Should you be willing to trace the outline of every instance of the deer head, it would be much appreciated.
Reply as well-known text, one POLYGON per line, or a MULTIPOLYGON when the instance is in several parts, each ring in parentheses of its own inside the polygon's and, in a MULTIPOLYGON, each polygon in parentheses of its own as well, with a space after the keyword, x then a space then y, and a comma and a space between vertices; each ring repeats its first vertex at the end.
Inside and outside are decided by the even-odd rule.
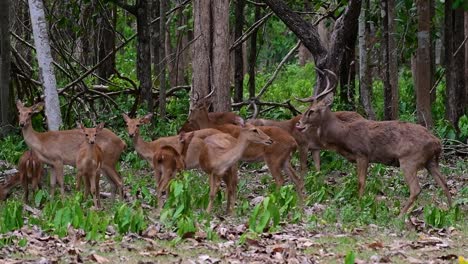
POLYGON ((16 103, 17 108, 19 113, 19 124, 22 128, 27 126, 31 123, 31 119, 32 115, 41 111, 43 110, 44 104, 43 102, 38 103, 30 107, 25 107, 23 103, 19 100, 16 103))
POLYGON ((310 127, 319 127, 322 122, 323 117, 326 112, 330 111, 330 107, 333 101, 333 93, 329 93, 322 99, 318 101, 313 102, 312 104, 302 116, 302 117, 296 125, 296 128, 300 131, 306 131, 310 127))
POLYGON ((94 128, 87 128, 81 123, 79 123, 79 128, 80 126, 81 132, 85 135, 85 139, 87 143, 91 144, 95 144, 96 140, 96 136, 102 131, 104 127, 104 123, 102 121, 99 125, 94 128))
POLYGON ((129 134, 130 137, 134 137, 135 135, 139 133, 139 129, 140 125, 150 123, 153 115, 154 114, 150 113, 140 118, 136 118, 132 119, 125 114, 122 114, 123 117, 127 125, 127 130, 129 134))
POLYGON ((261 130, 254 126, 250 125, 246 125, 245 127, 241 129, 241 135, 246 136, 247 140, 253 143, 257 143, 266 145, 270 145, 273 144, 273 140, 266 134, 261 130))

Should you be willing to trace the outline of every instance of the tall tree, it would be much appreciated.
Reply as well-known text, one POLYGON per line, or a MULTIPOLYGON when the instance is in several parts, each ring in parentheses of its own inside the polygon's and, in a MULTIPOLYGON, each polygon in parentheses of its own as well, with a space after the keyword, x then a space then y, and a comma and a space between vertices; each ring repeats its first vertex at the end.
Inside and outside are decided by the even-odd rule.
POLYGON ((212 40, 213 38, 212 55, 212 74, 214 94, 213 108, 215 112, 226 112, 231 110, 229 75, 229 0, 216 0, 212 2, 212 16, 213 18, 212 23, 213 33, 212 40))
POLYGON ((165 46, 166 38, 165 40, 166 32, 166 1, 162 0, 160 3, 160 21, 159 19, 160 25, 160 42, 159 57, 161 61, 160 83, 159 96, 159 104, 160 118, 164 118, 166 114, 166 65, 167 63, 165 50, 165 46))
POLYGON ((210 1, 206 0, 194 0, 193 3, 194 29, 194 37, 192 66, 193 70, 192 79, 192 96, 196 93, 200 96, 204 96, 208 94, 211 86, 210 71, 211 38, 210 29, 211 31, 210 1))
POLYGON ((49 38, 47 30, 47 22, 44 13, 44 6, 42 0, 28 0, 33 32, 40 74, 44 88, 45 102, 45 113, 47 117, 48 130, 58 130, 62 122, 58 95, 56 87, 56 80, 54 70, 49 38))
POLYGON ((417 80, 416 95, 417 103, 416 101, 418 122, 423 125, 431 128, 433 125, 430 100, 431 78, 430 53, 431 55, 430 44, 430 5, 428 1, 424 0, 417 0, 418 26, 418 44, 416 60, 416 76, 417 80))
POLYGON ((150 39, 149 13, 150 9, 149 0, 137 0, 136 3, 137 34, 137 75, 140 82, 141 96, 146 102, 147 111, 152 113, 154 109, 154 103, 152 94, 151 73, 151 62, 150 39))
POLYGON ((97 17, 98 23, 95 24, 98 26, 97 43, 98 52, 97 53, 97 61, 103 60, 108 54, 112 54, 110 58, 106 59, 103 63, 97 70, 97 75, 102 78, 107 79, 114 73, 115 67, 115 53, 112 52, 115 48, 115 28, 117 20, 116 7, 109 4, 103 4, 97 13, 98 19, 97 17))
POLYGON ((396 57, 397 57, 395 41, 395 0, 381 0, 382 8, 383 18, 383 49, 383 61, 384 67, 383 72, 384 94, 384 120, 394 120, 398 118, 398 75, 396 57))
POLYGON ((4 36, 0 40, 0 137, 6 135, 10 129, 8 128, 12 123, 12 118, 13 114, 11 110, 12 103, 10 91, 10 44, 9 31, 10 24, 9 13, 9 0, 0 1, 0 36, 4 36))
POLYGON ((466 106, 468 103, 466 98, 465 81, 465 55, 465 51, 462 46, 464 39, 464 12, 462 8, 452 9, 453 4, 453 0, 447 0, 445 3, 445 45, 446 81, 446 116, 453 126, 458 129, 458 121, 466 110, 466 106))
MULTIPOLYGON (((243 99, 243 86, 244 74, 243 51, 243 45, 238 45, 234 51, 234 68, 235 66, 234 73, 234 102, 241 102, 243 99)), ((242 36, 244 21, 244 16, 245 0, 238 0, 235 9, 235 21, 234 36, 236 40, 242 36)))
POLYGON ((362 6, 361 11, 359 18, 359 63, 360 71, 359 69, 360 87, 360 99, 368 118, 372 120, 376 119, 374 111, 372 105, 372 77, 369 65, 369 57, 367 52, 369 47, 368 42, 368 33, 366 23, 366 15, 369 5, 369 0, 365 0, 362 6))
MULTIPOLYGON (((257 28, 252 31, 252 34, 250 40, 249 50, 248 67, 249 80, 248 82, 249 98, 254 98, 255 96, 255 84, 256 69, 257 53, 257 38, 258 30, 257 28)), ((255 7, 254 16, 254 21, 259 21, 261 18, 261 7, 257 6, 255 7)))
POLYGON ((356 67, 355 58, 356 60, 355 51, 356 41, 358 33, 358 23, 357 23, 351 27, 352 35, 345 44, 346 46, 343 56, 340 69, 340 95, 341 103, 344 104, 347 110, 354 110, 354 97, 355 83, 356 67))

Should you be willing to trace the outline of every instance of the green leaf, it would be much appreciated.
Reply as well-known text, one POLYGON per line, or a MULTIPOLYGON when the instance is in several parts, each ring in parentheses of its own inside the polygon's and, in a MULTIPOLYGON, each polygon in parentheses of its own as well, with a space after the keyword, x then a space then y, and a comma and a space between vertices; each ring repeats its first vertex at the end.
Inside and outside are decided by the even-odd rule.
POLYGON ((256 232, 261 234, 270 221, 270 215, 271 215, 269 211, 264 211, 260 220, 256 228, 256 232))

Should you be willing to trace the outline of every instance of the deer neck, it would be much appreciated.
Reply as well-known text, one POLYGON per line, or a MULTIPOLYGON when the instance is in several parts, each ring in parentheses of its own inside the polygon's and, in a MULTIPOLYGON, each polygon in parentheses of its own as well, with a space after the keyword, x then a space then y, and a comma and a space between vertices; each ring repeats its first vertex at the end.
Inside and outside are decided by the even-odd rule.
POLYGON ((153 154, 153 153, 151 150, 149 142, 145 142, 140 135, 138 131, 134 136, 133 139, 133 143, 136 151, 139 155, 148 160, 152 160, 153 154))
POLYGON ((222 164, 222 169, 221 169, 219 174, 220 174, 224 173, 227 169, 233 166, 242 156, 244 152, 248 146, 250 142, 248 140, 246 136, 241 133, 234 146, 228 151, 221 156, 218 160, 219 163, 222 164))
POLYGON ((36 150, 40 150, 41 146, 41 142, 38 135, 39 133, 34 130, 31 123, 22 128, 22 131, 24 139, 27 145, 32 149, 36 150))
POLYGON ((206 112, 197 120, 198 126, 199 124, 200 129, 211 128, 212 126, 212 125, 208 116, 208 113, 206 112))
POLYGON ((332 144, 342 141, 346 137, 347 131, 345 127, 341 121, 328 109, 323 114, 321 120, 321 124, 318 128, 317 133, 321 141, 325 143, 332 144))

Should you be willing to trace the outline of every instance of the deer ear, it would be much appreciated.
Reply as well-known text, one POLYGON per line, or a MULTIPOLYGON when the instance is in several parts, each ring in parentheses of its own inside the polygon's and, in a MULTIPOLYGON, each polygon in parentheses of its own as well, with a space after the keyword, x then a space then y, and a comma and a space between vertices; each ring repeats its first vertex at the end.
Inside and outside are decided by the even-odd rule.
POLYGON ((334 94, 332 93, 330 93, 326 95, 321 101, 324 105, 330 107, 333 102, 334 96, 334 94))
POLYGON ((19 109, 24 107, 24 104, 19 100, 17 100, 16 103, 17 108, 19 109))
POLYGON ((181 131, 178 136, 179 140, 179 142, 184 142, 186 138, 186 133, 183 131, 181 131))
POLYGON ((85 127, 81 122, 77 122, 78 127, 84 132, 85 131, 85 127))
POLYGON ((104 122, 100 122, 102 123, 98 124, 96 128, 98 132, 102 131, 102 130, 104 127, 105 123, 104 122))
POLYGON ((37 113, 43 110, 44 106, 44 102, 40 102, 32 106, 32 111, 35 113, 37 113))
POLYGON ((122 113, 122 116, 125 122, 126 122, 131 118, 127 117, 129 116, 124 113, 122 113))
POLYGON ((147 124, 148 122, 149 124, 151 120, 153 116, 153 115, 154 114, 150 113, 146 115, 141 119, 142 123, 147 124))

